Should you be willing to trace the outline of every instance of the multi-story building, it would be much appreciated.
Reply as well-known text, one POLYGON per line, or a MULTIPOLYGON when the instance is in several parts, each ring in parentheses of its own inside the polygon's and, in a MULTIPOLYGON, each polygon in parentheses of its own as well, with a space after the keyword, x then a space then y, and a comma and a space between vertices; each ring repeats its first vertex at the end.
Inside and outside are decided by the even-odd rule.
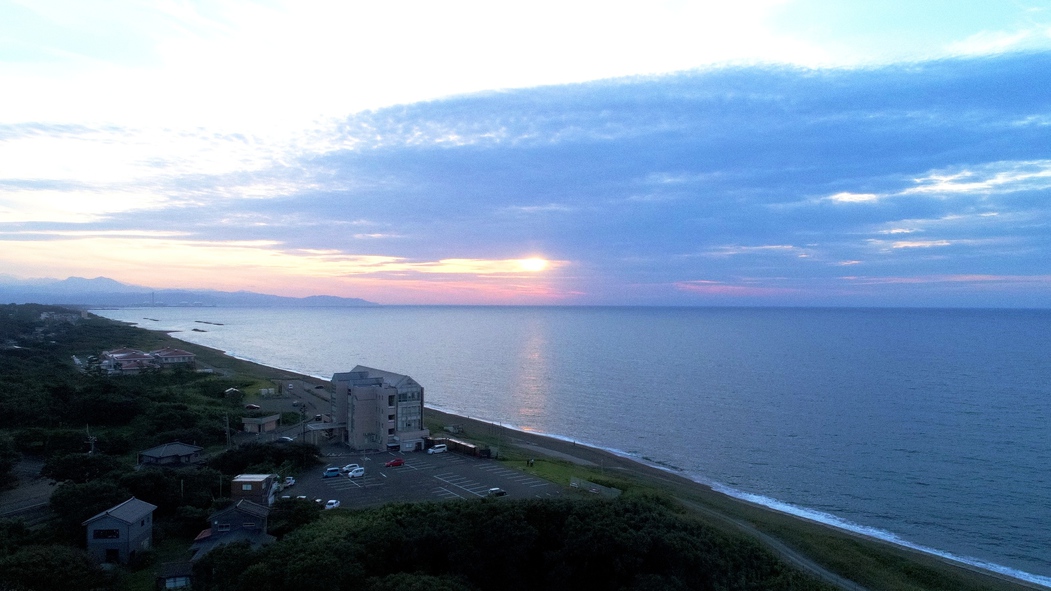
POLYGON ((359 365, 349 372, 337 373, 332 376, 333 417, 345 417, 346 425, 344 440, 351 448, 363 450, 380 450, 389 449, 405 451, 423 449, 424 438, 429 436, 429 431, 424 428, 424 388, 411 377, 359 365))

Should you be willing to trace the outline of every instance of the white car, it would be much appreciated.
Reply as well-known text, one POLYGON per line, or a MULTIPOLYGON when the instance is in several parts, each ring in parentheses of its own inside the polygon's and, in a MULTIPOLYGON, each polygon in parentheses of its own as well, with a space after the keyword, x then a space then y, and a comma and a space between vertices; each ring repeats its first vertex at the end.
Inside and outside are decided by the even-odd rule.
POLYGON ((328 500, 324 507, 325 510, 328 510, 338 508, 341 504, 339 500, 331 499, 333 500, 328 500))
POLYGON ((442 453, 446 452, 448 448, 446 444, 438 444, 426 450, 428 454, 433 454, 442 453))
POLYGON ((353 463, 345 465, 341 468, 341 472, 348 473, 356 469, 361 467, 360 465, 353 463))
POLYGON ((356 467, 348 472, 347 475, 350 478, 354 478, 363 477, 365 473, 365 469, 362 467, 356 467))

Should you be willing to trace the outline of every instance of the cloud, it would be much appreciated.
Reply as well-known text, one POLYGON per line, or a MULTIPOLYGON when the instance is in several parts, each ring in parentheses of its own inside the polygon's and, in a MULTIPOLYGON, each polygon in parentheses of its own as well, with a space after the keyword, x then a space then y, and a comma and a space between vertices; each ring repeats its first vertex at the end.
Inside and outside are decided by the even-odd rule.
POLYGON ((890 247, 896 249, 911 248, 927 248, 949 246, 953 244, 951 241, 945 240, 929 240, 927 241, 898 241, 891 243, 890 247))
POLYGON ((264 282, 268 272, 281 290, 328 284, 344 290, 411 283, 421 298, 439 282, 470 294, 472 284, 571 303, 618 302, 628 285, 646 286, 648 302, 689 303, 706 286, 697 277, 725 286, 834 292, 843 265, 863 265, 867 273, 898 277, 950 274, 1033 275, 1044 270, 1051 241, 1051 153, 1043 126, 1017 123, 1051 114, 1051 98, 1039 89, 1051 85, 1051 53, 827 71, 780 67, 729 67, 667 76, 483 93, 362 112, 310 125, 294 135, 126 126, 15 124, 0 130, 0 190, 0 226, 11 252, 22 251, 20 239, 42 241, 48 232, 128 233, 181 232, 170 240, 83 245, 32 246, 24 255, 5 254, 10 269, 54 268, 46 274, 81 274, 121 265, 158 281, 264 282), (557 262, 541 273, 525 273, 513 262, 534 257, 557 262), (149 268, 145 253, 173 268, 168 275, 149 268), (83 254, 75 260, 60 255, 71 247, 83 254), (52 146, 59 150, 54 161, 43 161, 52 146))

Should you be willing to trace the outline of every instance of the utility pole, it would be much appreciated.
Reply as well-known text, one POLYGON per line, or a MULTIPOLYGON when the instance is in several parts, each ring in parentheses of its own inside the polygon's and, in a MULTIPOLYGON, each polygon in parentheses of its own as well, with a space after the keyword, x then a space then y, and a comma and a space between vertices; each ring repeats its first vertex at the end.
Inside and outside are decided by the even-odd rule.
POLYGON ((89 455, 93 455, 95 452, 95 444, 97 440, 97 437, 91 436, 90 431, 89 425, 86 425, 86 429, 87 437, 86 443, 89 443, 90 446, 89 455))

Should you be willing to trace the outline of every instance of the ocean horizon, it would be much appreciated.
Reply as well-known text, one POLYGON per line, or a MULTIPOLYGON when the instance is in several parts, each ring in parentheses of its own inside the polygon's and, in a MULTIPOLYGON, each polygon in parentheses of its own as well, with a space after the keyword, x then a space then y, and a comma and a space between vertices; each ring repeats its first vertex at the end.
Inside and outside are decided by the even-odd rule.
POLYGON ((232 356, 324 379, 359 364, 410 375, 425 387, 428 407, 593 446, 683 475, 727 494, 810 519, 1051 587, 1051 311, 1024 309, 834 308, 703 308, 384 306, 361 308, 132 308, 92 311, 101 316, 173 333, 176 338, 222 350, 232 356))

